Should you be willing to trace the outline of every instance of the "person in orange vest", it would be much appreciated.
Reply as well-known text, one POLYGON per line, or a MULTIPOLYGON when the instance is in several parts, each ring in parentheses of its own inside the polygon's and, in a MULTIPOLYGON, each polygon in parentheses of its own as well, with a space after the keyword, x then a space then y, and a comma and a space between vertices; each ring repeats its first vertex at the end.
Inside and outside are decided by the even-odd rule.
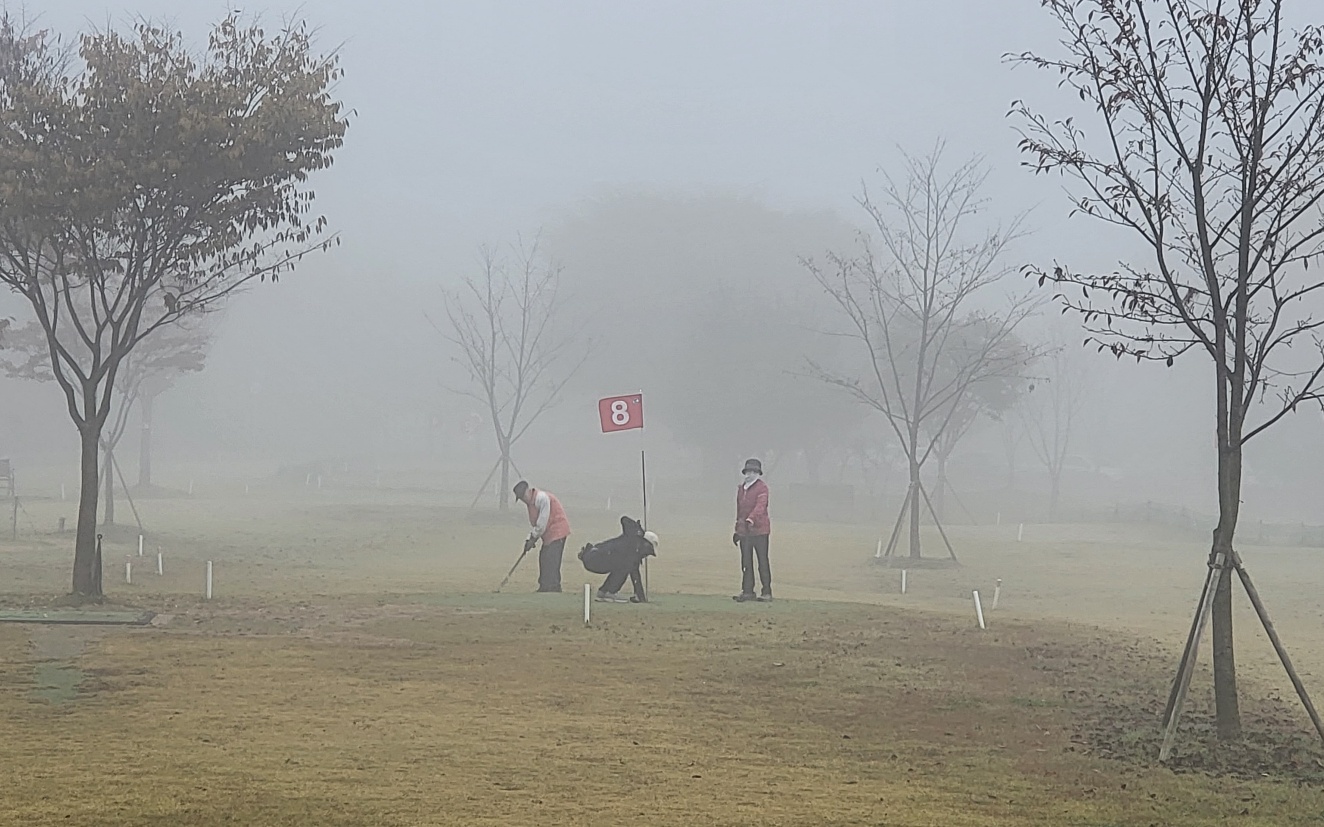
POLYGON ((525 544, 525 551, 530 550, 540 542, 538 593, 552 593, 561 592, 561 565, 564 548, 571 531, 564 509, 558 499, 551 493, 533 488, 525 481, 519 481, 513 490, 515 497, 526 505, 530 524, 532 528, 525 544))

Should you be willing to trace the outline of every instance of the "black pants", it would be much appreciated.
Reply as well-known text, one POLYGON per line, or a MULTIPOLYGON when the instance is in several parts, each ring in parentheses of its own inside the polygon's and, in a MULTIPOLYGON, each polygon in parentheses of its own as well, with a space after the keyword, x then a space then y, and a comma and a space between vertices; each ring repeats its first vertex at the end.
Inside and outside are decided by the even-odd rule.
POLYGON ((740 543, 742 574, 742 593, 753 594, 755 584, 755 557, 757 556, 758 578, 761 583, 763 595, 772 595, 772 581, 769 560, 769 535, 741 536, 740 543))
POLYGON ((539 579, 538 592, 561 592, 561 566, 566 537, 549 543, 545 542, 541 546, 539 554, 539 579))
POLYGON ((627 578, 631 580, 635 595, 641 600, 645 600, 646 596, 640 571, 640 562, 637 558, 631 566, 626 566, 613 570, 607 577, 599 591, 605 594, 616 594, 624 584, 627 578))

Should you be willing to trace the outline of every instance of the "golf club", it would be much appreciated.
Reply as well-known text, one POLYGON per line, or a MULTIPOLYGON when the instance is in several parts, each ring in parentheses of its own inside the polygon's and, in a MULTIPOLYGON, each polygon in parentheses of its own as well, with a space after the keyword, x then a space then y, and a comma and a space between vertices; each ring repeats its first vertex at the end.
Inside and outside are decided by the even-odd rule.
POLYGON ((497 594, 506 585, 532 546, 526 545, 521 554, 517 559, 508 573, 503 579, 495 591, 497 594))

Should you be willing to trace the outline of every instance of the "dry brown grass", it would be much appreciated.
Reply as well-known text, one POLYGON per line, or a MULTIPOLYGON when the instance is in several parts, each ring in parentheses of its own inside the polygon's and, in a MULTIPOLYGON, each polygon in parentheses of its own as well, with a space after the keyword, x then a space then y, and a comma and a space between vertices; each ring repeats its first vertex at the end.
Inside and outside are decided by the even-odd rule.
MULTIPOLYGON (((867 563, 874 539, 847 527, 784 526, 775 547, 780 596, 837 600, 737 607, 725 598, 676 595, 725 591, 733 558, 718 525, 661 526, 664 553, 652 571, 656 605, 600 607, 592 628, 580 625, 578 596, 530 596, 531 566, 506 596, 489 593, 518 550, 519 525, 478 524, 399 498, 370 503, 171 501, 152 518, 167 552, 167 574, 126 587, 107 574, 114 598, 174 613, 165 628, 100 632, 75 660, 86 675, 78 700, 54 705, 36 698, 31 629, 0 625, 1 824, 167 825, 582 824, 870 824, 909 825, 1313 824, 1324 816, 1324 792, 1284 782, 1223 780, 1097 759, 1078 741, 1077 724, 1098 709, 1065 693, 1074 687, 1161 686, 1167 657, 1142 642, 1151 635, 1177 644, 1200 572, 1198 545, 1119 532, 1028 529, 1026 543, 1015 543, 1015 528, 959 530, 965 569, 916 575, 905 599, 894 593, 894 576, 867 563), (968 590, 1005 578, 1004 602, 986 635, 971 628, 968 590), (217 560, 218 601, 199 601, 201 560, 217 560), (1063 617, 1102 628, 1066 628, 1063 617)), ((1293 569, 1307 551, 1246 556, 1308 671, 1321 668, 1317 608, 1293 569)), ((0 549, 13 603, 63 587, 67 553, 51 545, 0 549)), ((1250 697, 1273 692, 1281 683, 1248 634, 1244 660, 1250 697)), ((609 536, 612 520, 606 514, 577 516, 580 537, 609 536)))

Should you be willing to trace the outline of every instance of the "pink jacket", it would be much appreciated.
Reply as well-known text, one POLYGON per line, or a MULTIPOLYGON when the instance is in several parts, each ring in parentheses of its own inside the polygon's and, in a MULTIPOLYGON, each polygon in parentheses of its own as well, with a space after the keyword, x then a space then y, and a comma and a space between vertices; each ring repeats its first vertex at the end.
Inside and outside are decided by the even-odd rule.
POLYGON ((736 518, 735 533, 744 536, 758 536, 770 534, 770 520, 768 511, 769 495, 769 486, 760 478, 747 489, 742 485, 738 487, 736 501, 736 518), (746 524, 747 519, 752 522, 752 527, 746 524))

